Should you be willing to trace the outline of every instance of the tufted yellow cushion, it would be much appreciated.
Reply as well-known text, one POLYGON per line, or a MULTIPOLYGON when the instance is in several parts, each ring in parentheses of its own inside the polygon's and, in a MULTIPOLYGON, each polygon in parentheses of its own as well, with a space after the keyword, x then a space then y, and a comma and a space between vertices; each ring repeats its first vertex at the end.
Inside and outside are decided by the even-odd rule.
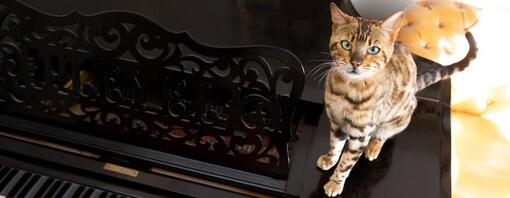
POLYGON ((468 49, 468 44, 464 36, 465 32, 475 25, 478 21, 478 16, 479 9, 463 3, 447 0, 424 0, 419 1, 415 4, 408 7, 404 10, 405 20, 399 35, 398 40, 402 42, 411 49, 412 52, 423 57, 441 64, 446 65, 456 62, 463 58, 468 49))

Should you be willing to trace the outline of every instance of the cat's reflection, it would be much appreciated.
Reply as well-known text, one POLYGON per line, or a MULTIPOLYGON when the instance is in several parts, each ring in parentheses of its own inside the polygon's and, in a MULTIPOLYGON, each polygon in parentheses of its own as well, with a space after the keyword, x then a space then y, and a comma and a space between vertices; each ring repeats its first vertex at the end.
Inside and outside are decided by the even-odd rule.
MULTIPOLYGON (((395 144, 395 140, 390 138, 385 144, 382 151, 377 159, 371 162, 366 159, 362 156, 353 169, 348 178, 345 184, 344 190, 341 195, 336 197, 349 198, 365 198, 370 197, 371 190, 378 182, 382 180, 389 170, 392 162, 392 155, 394 150, 395 144)), ((325 172, 323 171, 313 197, 326 197, 324 193, 323 187, 333 173, 336 166, 325 172)))

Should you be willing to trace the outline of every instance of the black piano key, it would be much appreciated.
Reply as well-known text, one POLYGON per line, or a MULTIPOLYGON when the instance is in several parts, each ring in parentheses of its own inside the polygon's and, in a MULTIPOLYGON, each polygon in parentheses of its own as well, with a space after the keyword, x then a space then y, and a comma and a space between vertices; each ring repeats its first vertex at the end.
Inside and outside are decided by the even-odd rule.
POLYGON ((85 189, 85 187, 83 186, 79 186, 77 190, 75 192, 72 198, 80 198, 85 189))
POLYGON ((109 194, 111 195, 107 198, 117 198, 119 197, 115 194, 109 194))
POLYGON ((0 192, 4 193, 3 192, 7 186, 11 181, 17 174, 19 171, 20 170, 12 169, 11 169, 7 175, 1 180, 3 181, 0 181, 0 192))
POLYGON ((5 167, 1 170, 0 171, 0 182, 4 180, 3 179, 8 173, 11 169, 12 168, 5 167))
POLYGON ((15 197, 15 196, 25 184, 26 184, 29 179, 33 174, 26 172, 23 175, 9 191, 10 192, 7 192, 8 197, 15 197))
POLYGON ((106 191, 92 187, 78 184, 42 175, 36 174, 22 170, 11 168, 6 166, 0 165, 0 193, 6 197, 23 198, 25 197, 30 198, 34 197, 39 198, 59 198, 63 197, 92 198, 108 198, 125 197, 125 196, 111 192, 106 191))
POLYGON ((104 191, 97 189, 93 189, 93 192, 90 196, 90 198, 99 198, 100 194, 104 191))
POLYGON ((63 196, 63 197, 68 198, 72 197, 72 196, 78 188, 80 185, 72 183, 69 184, 71 184, 70 186, 65 192, 63 196))
POLYGON ((62 185, 62 181, 58 180, 56 180, 45 194, 43 197, 46 198, 51 198, 55 195, 57 191, 61 186, 62 185))
POLYGON ((43 196, 44 194, 48 189, 53 182, 55 180, 52 178, 50 178, 46 180, 43 184, 38 190, 34 197, 38 197, 39 198, 43 196))
POLYGON ((10 170, 10 168, 3 166, 0 168, 0 180, 4 177, 8 170, 10 170))
POLYGON ((55 196, 56 197, 60 198, 61 197, 65 197, 63 196, 67 193, 66 192, 70 190, 71 183, 66 182, 59 190, 55 196))
POLYGON ((107 198, 109 193, 103 191, 99 196, 99 198, 107 198))
POLYGON ((49 178, 45 176, 41 176, 36 182, 30 189, 27 193, 26 197, 35 197, 36 194, 40 189, 46 182, 49 178))
POLYGON ((25 197, 30 190, 34 187, 36 182, 42 177, 38 175, 33 175, 24 187, 22 187, 21 191, 19 193, 16 197, 21 197, 19 198, 25 197))
POLYGON ((92 194, 94 191, 94 189, 90 188, 88 188, 85 193, 82 197, 85 198, 90 198, 92 194))

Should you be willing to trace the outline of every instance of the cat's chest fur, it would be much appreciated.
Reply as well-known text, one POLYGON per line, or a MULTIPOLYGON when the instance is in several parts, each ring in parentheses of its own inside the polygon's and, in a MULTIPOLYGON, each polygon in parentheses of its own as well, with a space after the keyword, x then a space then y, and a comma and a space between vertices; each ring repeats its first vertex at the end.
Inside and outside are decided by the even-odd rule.
POLYGON ((416 67, 409 52, 406 49, 396 48, 393 56, 384 69, 374 76, 367 80, 356 82, 350 82, 344 81, 340 75, 334 76, 327 81, 325 92, 325 101, 327 114, 332 122, 341 130, 354 136, 370 133, 383 123, 399 117, 410 117, 416 106, 416 100, 415 96, 416 86, 416 67))

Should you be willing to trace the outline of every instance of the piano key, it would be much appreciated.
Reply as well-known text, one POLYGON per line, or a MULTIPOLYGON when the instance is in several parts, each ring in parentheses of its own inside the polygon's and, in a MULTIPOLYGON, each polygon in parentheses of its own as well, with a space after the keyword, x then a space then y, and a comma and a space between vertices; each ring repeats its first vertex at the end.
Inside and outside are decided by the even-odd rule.
POLYGON ((94 191, 94 189, 90 188, 88 188, 83 195, 83 198, 90 198, 92 194, 94 191))
POLYGON ((0 183, 3 179, 11 169, 12 168, 5 167, 1 169, 0 172, 0 183))
POLYGON ((99 195, 99 198, 107 198, 109 193, 108 193, 104 191, 100 193, 102 194, 99 195))
POLYGON ((26 195, 26 197, 35 197, 36 194, 39 190, 49 178, 45 176, 41 176, 32 187, 33 188, 29 189, 26 195))
POLYGON ((72 196, 78 188, 81 185, 79 185, 72 183, 69 188, 62 197, 72 197, 72 196))
POLYGON ((17 180, 15 185, 7 192, 9 198, 10 197, 15 197, 16 195, 20 190, 27 182, 32 175, 33 175, 32 173, 24 172, 22 177, 18 180, 17 180))
POLYGON ((51 198, 56 194, 57 190, 61 187, 62 183, 62 181, 58 180, 56 180, 49 188, 49 189, 45 194, 43 197, 46 198, 51 198))
POLYGON ((30 190, 34 187, 36 182, 42 177, 38 175, 32 175, 32 176, 26 184, 25 187, 24 185, 18 195, 15 196, 17 197, 25 197, 30 190))
POLYGON ((7 184, 17 172, 18 171, 14 169, 11 169, 7 170, 7 171, 2 179, 0 179, 0 190, 2 190, 7 184))
POLYGON ((59 197, 64 197, 64 194, 70 189, 71 183, 65 182, 60 189, 56 192, 54 197, 61 198, 59 197))
POLYGON ((94 189, 90 189, 93 191, 92 194, 88 197, 93 198, 99 198, 100 194, 104 191, 100 190, 94 189))
POLYGON ((73 196, 73 198, 81 198, 82 193, 84 192, 85 188, 84 186, 79 186, 75 192, 73 196))
POLYGON ((55 180, 52 178, 48 178, 38 190, 36 194, 35 193, 34 197, 38 197, 39 198, 43 196, 45 192, 46 192, 53 182, 55 180))
POLYGON ((21 170, 0 165, 0 195, 7 197, 23 198, 25 197, 29 198, 33 197, 40 198, 59 198, 63 197, 94 198, 107 198, 128 197, 123 195, 106 191, 96 188, 82 185, 63 180, 58 179, 21 170))
POLYGON ((15 169, 13 169, 3 180, 0 184, 0 194, 6 195, 8 191, 12 188, 22 175, 24 172, 23 170, 23 173, 20 173, 20 171, 15 169))

